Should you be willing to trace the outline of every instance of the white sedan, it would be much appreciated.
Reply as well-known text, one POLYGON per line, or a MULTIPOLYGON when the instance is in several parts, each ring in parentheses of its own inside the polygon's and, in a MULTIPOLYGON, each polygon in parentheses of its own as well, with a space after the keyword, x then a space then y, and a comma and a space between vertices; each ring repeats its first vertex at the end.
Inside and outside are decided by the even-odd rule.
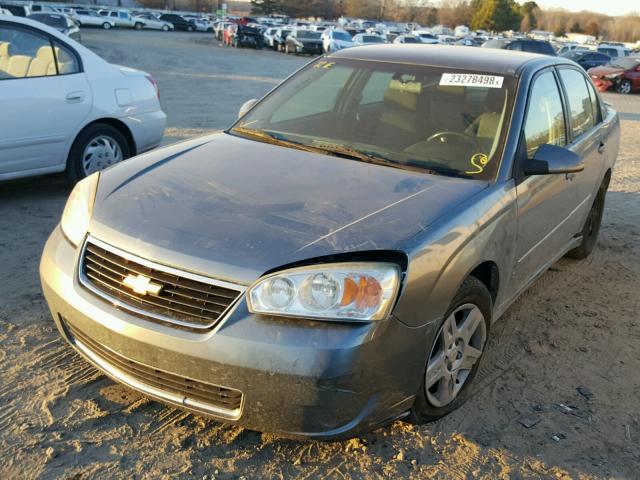
POLYGON ((92 27, 99 27, 107 30, 111 28, 115 27, 115 21, 100 15, 96 11, 85 9, 76 9, 74 18, 81 27, 91 26, 92 27))
POLYGON ((149 13, 144 13, 139 15, 134 16, 134 20, 141 20, 144 25, 143 28, 146 29, 150 29, 166 31, 171 31, 175 29, 172 23, 165 21, 160 19, 154 15, 149 13))
POLYGON ((161 109, 156 81, 145 72, 110 64, 86 48, 50 27, 22 17, 0 15, 0 103, 2 111, 12 113, 0 116, 0 180, 65 171, 75 181, 108 166, 155 147, 161 142, 166 124, 166 116, 161 109))

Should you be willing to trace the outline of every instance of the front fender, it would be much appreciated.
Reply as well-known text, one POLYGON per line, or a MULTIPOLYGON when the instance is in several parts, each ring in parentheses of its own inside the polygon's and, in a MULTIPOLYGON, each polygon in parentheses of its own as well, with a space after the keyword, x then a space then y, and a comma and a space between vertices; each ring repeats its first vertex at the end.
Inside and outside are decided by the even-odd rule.
POLYGON ((427 229, 424 233, 413 238, 414 245, 410 250, 405 287, 395 311, 396 316, 408 325, 415 327, 439 321, 444 315, 453 297, 467 276, 481 263, 491 261, 497 266, 500 281, 495 304, 499 306, 511 293, 510 280, 515 259, 515 243, 517 223, 517 212, 515 186, 512 180, 503 184, 492 186, 457 207, 454 214, 440 220, 427 229))

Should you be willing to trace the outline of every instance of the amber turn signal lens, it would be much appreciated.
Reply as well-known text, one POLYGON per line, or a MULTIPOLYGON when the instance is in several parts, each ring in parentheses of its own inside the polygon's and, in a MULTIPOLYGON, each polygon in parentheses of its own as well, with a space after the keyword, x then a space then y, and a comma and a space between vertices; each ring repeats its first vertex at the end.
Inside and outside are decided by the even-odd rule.
POLYGON ((362 309, 371 308, 379 305, 382 292, 382 288, 377 280, 370 276, 360 276, 357 282, 352 278, 348 277, 344 279, 343 294, 341 305, 344 306, 354 303, 357 308, 362 309))

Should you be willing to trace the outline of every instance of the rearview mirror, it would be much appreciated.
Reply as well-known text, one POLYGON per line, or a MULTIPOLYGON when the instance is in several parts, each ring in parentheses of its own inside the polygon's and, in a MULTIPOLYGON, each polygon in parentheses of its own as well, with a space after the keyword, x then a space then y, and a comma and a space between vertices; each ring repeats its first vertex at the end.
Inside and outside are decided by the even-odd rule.
POLYGON ((244 116, 258 101, 258 100, 254 98, 247 101, 242 105, 240 109, 238 114, 238 118, 240 118, 244 116))
POLYGON ((542 144, 538 149, 532 159, 526 161, 524 171, 524 175, 539 175, 562 174, 580 172, 584 170, 584 164, 581 157, 566 148, 548 144, 542 144))

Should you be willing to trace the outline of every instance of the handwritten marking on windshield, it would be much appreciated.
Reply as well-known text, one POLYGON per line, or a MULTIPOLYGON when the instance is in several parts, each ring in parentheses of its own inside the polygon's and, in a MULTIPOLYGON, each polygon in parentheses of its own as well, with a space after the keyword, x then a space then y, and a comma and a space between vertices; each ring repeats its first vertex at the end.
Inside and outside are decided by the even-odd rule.
POLYGON ((476 169, 474 170, 464 172, 467 174, 479 174, 483 172, 485 167, 489 160, 486 154, 482 153, 477 153, 472 156, 470 160, 471 165, 476 169))

